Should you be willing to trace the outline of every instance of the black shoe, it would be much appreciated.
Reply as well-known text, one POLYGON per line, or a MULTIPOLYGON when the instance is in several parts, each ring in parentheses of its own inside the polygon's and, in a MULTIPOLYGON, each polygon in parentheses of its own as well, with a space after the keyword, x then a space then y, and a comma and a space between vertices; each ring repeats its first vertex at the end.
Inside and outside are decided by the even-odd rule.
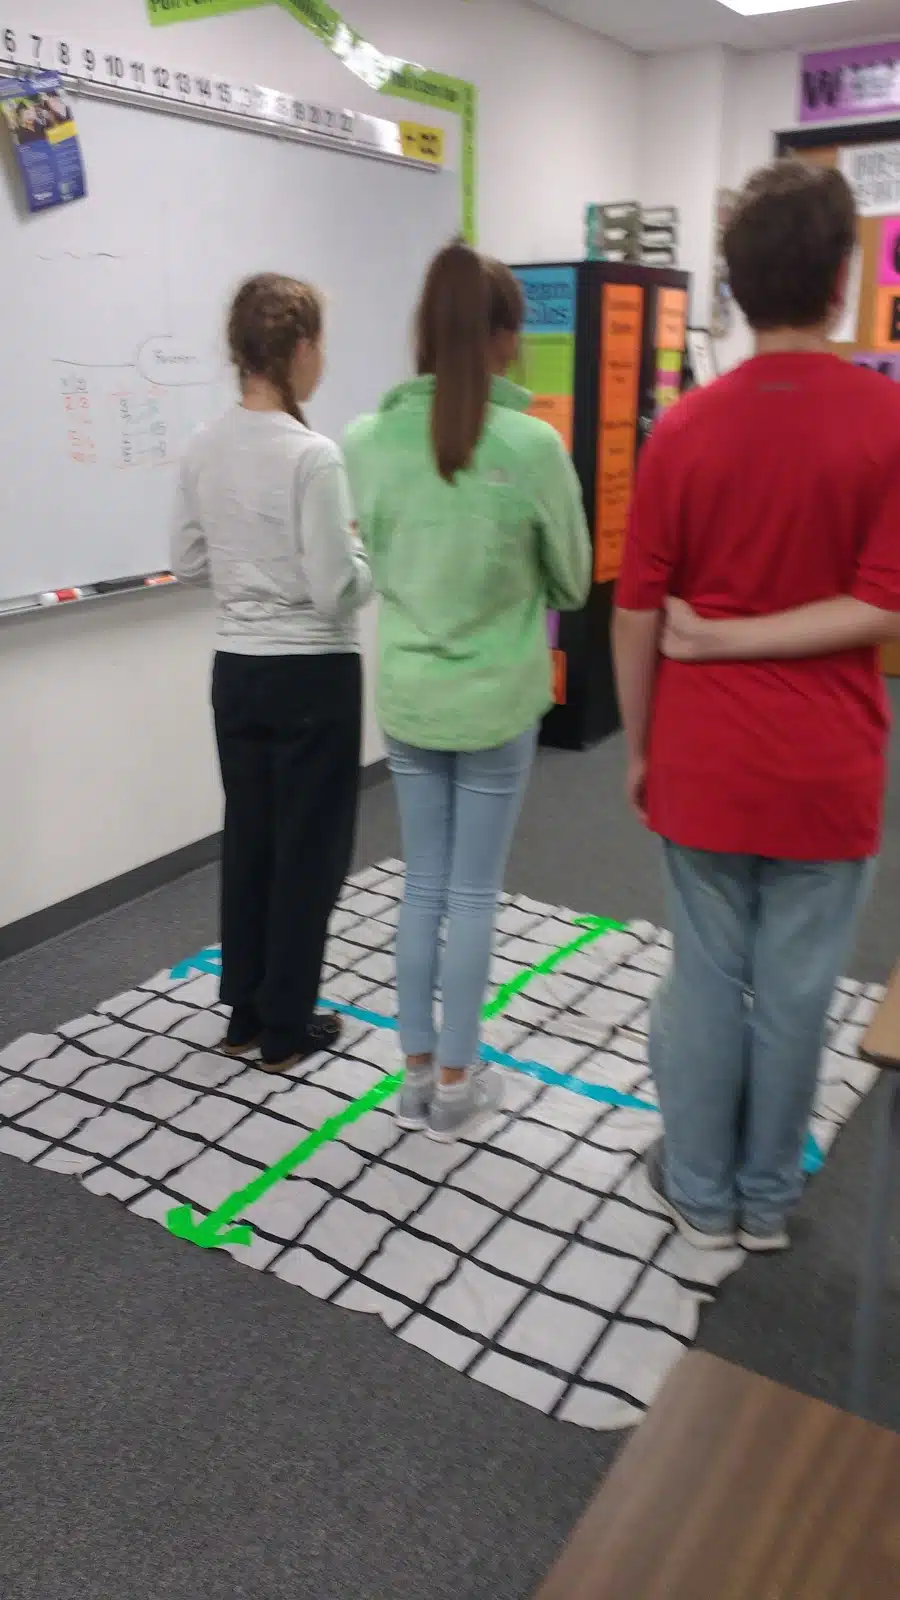
POLYGON ((228 1028, 220 1048, 224 1054, 231 1056, 240 1056, 258 1047, 262 1036, 262 1025, 256 1008, 251 1005, 234 1007, 228 1028))
POLYGON ((277 1030, 268 1030, 263 1034, 261 1067, 264 1071, 275 1074, 287 1072, 320 1052, 334 1048, 342 1035, 342 1023, 336 1015, 328 1013, 314 1015, 300 1037, 277 1030))

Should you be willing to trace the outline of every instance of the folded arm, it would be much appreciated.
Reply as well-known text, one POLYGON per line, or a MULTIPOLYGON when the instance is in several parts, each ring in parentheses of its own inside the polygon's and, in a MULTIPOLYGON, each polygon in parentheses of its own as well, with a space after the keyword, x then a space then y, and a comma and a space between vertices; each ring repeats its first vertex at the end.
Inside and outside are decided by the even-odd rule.
POLYGON ((300 512, 300 540, 305 571, 313 604, 320 614, 332 621, 340 621, 359 609, 372 596, 373 586, 367 555, 358 537, 347 479, 342 461, 336 457, 320 467, 306 485, 300 512))
POLYGON ((687 662, 795 658, 833 654, 900 639, 900 611, 890 611, 848 595, 765 616, 730 620, 702 619, 682 600, 670 599, 667 603, 667 618, 661 644, 662 653, 672 659, 687 662))
POLYGON ((729 620, 700 619, 684 601, 671 598, 667 601, 667 618, 661 648, 666 657, 683 661, 778 659, 824 656, 876 645, 900 638, 900 447, 894 447, 882 465, 879 477, 873 481, 871 519, 858 550, 856 568, 847 594, 767 615, 729 620))

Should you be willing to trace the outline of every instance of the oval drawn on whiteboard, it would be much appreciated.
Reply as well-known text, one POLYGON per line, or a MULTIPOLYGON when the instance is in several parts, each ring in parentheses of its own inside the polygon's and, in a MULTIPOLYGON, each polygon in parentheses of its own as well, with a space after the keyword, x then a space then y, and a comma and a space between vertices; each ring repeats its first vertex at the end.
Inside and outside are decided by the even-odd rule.
POLYGON ((203 386, 215 383, 222 373, 210 358, 200 355, 188 345, 171 335, 159 335, 146 340, 138 352, 137 367, 142 376, 158 386, 173 387, 203 386))

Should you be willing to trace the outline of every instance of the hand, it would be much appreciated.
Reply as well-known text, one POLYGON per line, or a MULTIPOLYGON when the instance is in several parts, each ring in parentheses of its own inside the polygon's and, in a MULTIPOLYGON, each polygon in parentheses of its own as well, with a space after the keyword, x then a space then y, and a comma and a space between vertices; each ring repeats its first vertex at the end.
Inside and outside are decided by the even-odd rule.
POLYGON ((628 765, 626 783, 626 793, 629 804, 636 817, 644 827, 648 827, 646 797, 647 764, 645 758, 632 758, 628 765))
POLYGON ((683 662, 696 662, 707 658, 703 647, 710 627, 685 600, 669 596, 665 603, 665 620, 660 645, 661 654, 671 660, 683 662))

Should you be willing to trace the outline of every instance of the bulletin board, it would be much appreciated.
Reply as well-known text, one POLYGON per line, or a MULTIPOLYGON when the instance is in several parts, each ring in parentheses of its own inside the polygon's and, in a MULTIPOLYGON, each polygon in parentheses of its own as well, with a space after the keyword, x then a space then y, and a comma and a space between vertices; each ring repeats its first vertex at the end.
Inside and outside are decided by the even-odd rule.
POLYGON ((543 725, 542 741, 559 748, 582 749, 613 732, 620 724, 609 644, 614 585, 619 574, 639 449, 659 416, 680 397, 686 343, 690 280, 683 270, 598 261, 519 264, 512 267, 524 293, 525 317, 519 361, 512 375, 531 393, 531 413, 553 427, 570 453, 579 479, 594 552, 594 582, 585 607, 577 611, 548 616, 548 640, 552 655, 554 704, 543 725))
MULTIPOLYGON (((835 331, 833 346, 837 355, 884 373, 886 381, 900 382, 900 122, 896 120, 784 132, 777 136, 778 155, 794 154, 806 161, 842 170, 853 188, 859 209, 858 242, 850 273, 848 303, 842 323, 835 331)), ((900 677, 900 644, 883 651, 883 663, 886 673, 900 677)))

